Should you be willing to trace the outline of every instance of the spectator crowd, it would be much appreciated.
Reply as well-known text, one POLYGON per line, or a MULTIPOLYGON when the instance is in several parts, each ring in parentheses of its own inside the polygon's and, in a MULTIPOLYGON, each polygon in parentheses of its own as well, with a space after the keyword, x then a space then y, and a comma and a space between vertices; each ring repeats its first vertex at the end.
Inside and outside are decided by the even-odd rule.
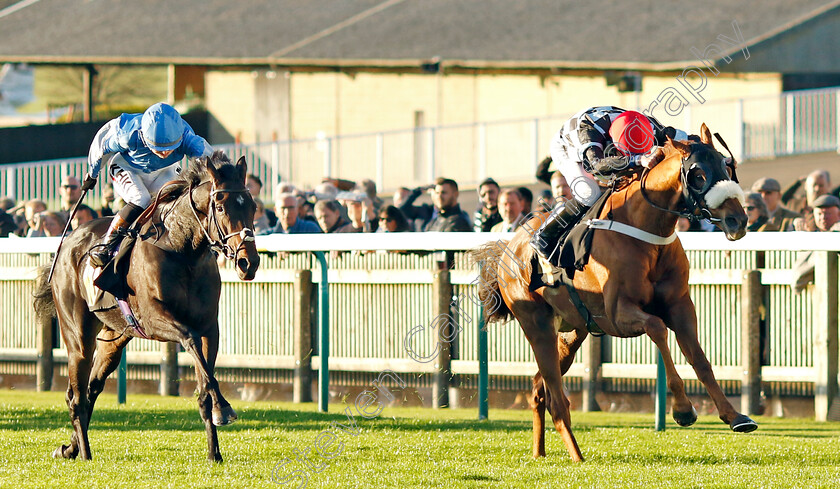
MULTIPOLYGON (((550 209, 557 202, 564 202, 572 198, 570 187, 560 172, 548 172, 549 157, 538 166, 537 179, 551 187, 539 193, 535 208, 533 192, 527 187, 502 187, 492 178, 484 179, 477 188, 478 208, 470 215, 459 203, 460 188, 457 182, 448 178, 438 178, 433 184, 415 188, 399 187, 388 202, 378 194, 375 183, 368 179, 357 182, 327 177, 312 190, 304 190, 290 183, 281 184, 273 206, 266 206, 260 198, 264 184, 256 175, 247 175, 247 186, 257 204, 255 226, 257 235, 286 234, 400 232, 440 231, 445 232, 504 232, 517 230, 531 213, 550 209), (431 203, 418 201, 427 193, 431 203)), ((818 169, 783 188, 775 178, 760 178, 747 189, 745 207, 748 217, 748 230, 754 232, 785 231, 804 231, 823 232, 840 230, 840 187, 833 188, 828 171, 818 169)), ((7 197, 0 198, 0 236, 36 237, 61 235, 67 223, 70 210, 82 196, 80 180, 72 175, 62 178, 58 191, 60 198, 57 208, 52 209, 42 200, 19 202, 7 197)), ((99 217, 112 216, 121 206, 109 183, 97 209, 81 203, 70 224, 70 230, 99 217)), ((682 217, 676 226, 679 231, 712 231, 716 229, 708 222, 690 222, 682 217)))

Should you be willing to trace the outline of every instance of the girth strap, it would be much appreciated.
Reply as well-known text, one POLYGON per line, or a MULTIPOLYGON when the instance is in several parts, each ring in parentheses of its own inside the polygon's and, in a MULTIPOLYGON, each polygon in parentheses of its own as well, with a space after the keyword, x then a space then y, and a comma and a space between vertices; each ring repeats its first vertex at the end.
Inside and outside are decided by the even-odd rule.
POLYGON ((597 219, 590 219, 587 223, 588 228, 609 230, 632 237, 645 242, 656 245, 666 245, 671 243, 676 239, 677 235, 675 230, 670 236, 665 237, 644 231, 635 227, 611 220, 597 219))
POLYGON ((596 337, 603 336, 605 333, 592 318, 592 315, 581 299, 574 285, 572 280, 569 280, 564 271, 561 275, 561 279, 565 286, 570 296, 571 301, 579 313, 586 323, 586 328, 590 334, 596 337))

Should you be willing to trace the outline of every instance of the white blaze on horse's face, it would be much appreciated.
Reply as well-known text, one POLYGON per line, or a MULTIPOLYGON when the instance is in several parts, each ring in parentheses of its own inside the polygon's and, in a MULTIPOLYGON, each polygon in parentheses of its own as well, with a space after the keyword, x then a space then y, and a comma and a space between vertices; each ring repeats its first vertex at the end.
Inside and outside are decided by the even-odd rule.
POLYGON ((731 180, 721 180, 714 185, 706 194, 705 199, 707 206, 711 209, 717 209, 728 199, 733 198, 739 201, 743 207, 745 200, 744 193, 740 186, 735 182, 731 180))
POLYGON ((244 197, 242 195, 238 195, 236 200, 239 205, 244 205, 245 201, 244 197))

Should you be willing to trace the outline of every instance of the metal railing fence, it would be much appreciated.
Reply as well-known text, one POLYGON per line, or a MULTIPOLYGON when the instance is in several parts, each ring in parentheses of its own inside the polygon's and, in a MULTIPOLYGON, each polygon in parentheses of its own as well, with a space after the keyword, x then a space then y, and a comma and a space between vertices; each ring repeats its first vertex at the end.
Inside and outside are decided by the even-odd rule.
MULTIPOLYGON (((683 233, 680 237, 691 261, 691 294, 697 310, 699 338, 719 380, 729 384, 728 391, 736 394, 748 368, 744 363, 745 346, 762 349, 761 379, 766 383, 806 385, 806 390, 784 392, 817 397, 817 417, 824 416, 836 390, 837 366, 838 243, 832 234, 778 233, 770 243, 764 234, 752 234, 735 243, 726 242, 720 233, 683 233), (791 292, 792 265, 805 242, 822 257, 817 263, 817 283, 798 295, 791 292), (760 274, 762 303, 745 306, 745 278, 751 269, 760 274), (764 332, 754 338, 745 333, 750 312, 765 318, 764 332)), ((361 254, 350 251, 328 258, 330 368, 339 382, 352 383, 386 368, 419 376, 414 386, 426 386, 434 365, 417 361, 405 348, 405 337, 414 326, 428 326, 430 333, 419 345, 421 355, 433 350, 436 335, 432 334, 439 266, 435 254, 383 252, 361 254)), ((295 271, 315 268, 310 253, 295 253, 284 259, 271 253, 265 256, 255 282, 240 282, 232 269, 222 269, 223 287, 220 309, 221 342, 218 364, 221 378, 239 382, 288 382, 301 354, 317 369, 319 349, 313 324, 295 324, 292 308, 300 293, 294 286, 295 271), (295 352, 294 343, 302 328, 313 335, 312 352, 295 352)), ((0 242, 0 374, 34 375, 34 363, 37 357, 36 324, 33 311, 23 299, 31 296, 35 267, 48 263, 55 238, 6 239, 0 242)), ((274 236, 257 238, 259 247, 272 252, 327 249, 430 249, 459 246, 463 249, 510 235, 483 234, 432 235, 427 233, 401 236, 358 235, 338 236, 274 236)), ((479 304, 458 297, 476 297, 476 270, 456 251, 453 267, 445 278, 459 307, 449 309, 464 329, 453 344, 452 371, 463 378, 463 385, 471 385, 479 367, 478 344, 479 304)), ((606 340, 598 357, 598 374, 611 390, 631 390, 655 378, 655 349, 650 339, 644 337, 606 340)), ((498 389, 523 389, 536 370, 531 349, 515 321, 489 326, 489 373, 498 389)), ((128 346, 129 378, 159 380, 160 346, 154 341, 132 341, 128 346)), ((681 375, 696 386, 695 375, 680 354, 673 334, 668 339, 681 375)), ((569 373, 570 379, 581 378, 588 366, 579 352, 569 373)), ((59 340, 54 351, 59 364, 66 355, 59 340)), ((182 354, 177 363, 190 366, 190 359, 182 354)), ((181 371, 184 380, 192 377, 192 368, 181 371)), ((312 273, 312 283, 320 283, 319 274, 312 273)))

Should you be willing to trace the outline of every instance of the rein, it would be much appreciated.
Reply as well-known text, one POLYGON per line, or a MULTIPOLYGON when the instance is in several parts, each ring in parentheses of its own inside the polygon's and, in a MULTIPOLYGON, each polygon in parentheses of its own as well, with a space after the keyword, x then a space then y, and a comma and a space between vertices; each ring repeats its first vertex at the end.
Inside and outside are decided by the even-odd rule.
POLYGON ((685 210, 674 210, 662 207, 653 202, 649 197, 646 190, 645 182, 651 170, 650 168, 645 168, 640 179, 640 187, 641 193, 646 202, 652 207, 658 210, 685 218, 691 221, 699 221, 705 218, 712 222, 718 222, 721 220, 712 216, 710 211, 701 205, 692 193, 691 189, 687 181, 687 173, 685 167, 685 163, 691 155, 687 157, 681 158, 680 171, 680 179, 683 190, 683 196, 686 203, 685 210), (699 209, 700 214, 696 214, 699 209))
POLYGON ((208 199, 208 212, 204 214, 209 216, 206 227, 202 223, 198 215, 198 210, 193 197, 193 189, 210 182, 205 182, 195 187, 191 185, 188 192, 189 196, 191 210, 207 240, 212 250, 222 254, 228 259, 233 260, 238 252, 243 249, 246 242, 251 242, 255 241, 254 233, 250 228, 245 228, 238 232, 224 234, 218 221, 215 204, 213 206, 213 199, 216 194, 227 193, 244 193, 249 192, 247 188, 236 190, 224 190, 216 189, 214 184, 209 194, 208 199), (242 239, 241 244, 235 249, 226 243, 230 238, 239 234, 242 239), (211 223, 215 225, 216 234, 220 239, 213 239, 210 234, 211 223))

